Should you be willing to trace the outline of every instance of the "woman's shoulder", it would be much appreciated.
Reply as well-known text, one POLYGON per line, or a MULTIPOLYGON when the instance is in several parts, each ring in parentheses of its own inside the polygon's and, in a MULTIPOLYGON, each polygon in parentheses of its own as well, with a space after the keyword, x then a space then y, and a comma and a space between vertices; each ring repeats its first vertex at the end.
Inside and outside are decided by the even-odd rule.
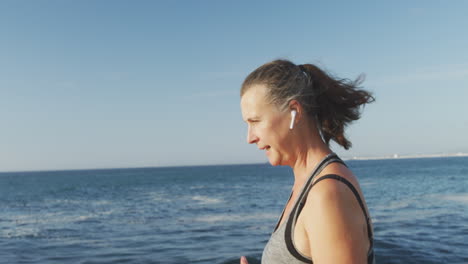
POLYGON ((360 213, 361 209, 356 197, 356 195, 362 196, 357 179, 352 173, 351 171, 342 169, 338 170, 332 170, 320 175, 313 181, 313 185, 306 197, 306 199, 303 210, 306 218, 311 218, 311 221, 316 221, 316 215, 319 214, 322 219, 328 217, 328 221, 337 222, 343 221, 343 219, 350 220, 356 217, 356 225, 361 219, 360 213))
POLYGON ((354 186, 355 179, 349 175, 344 176, 339 174, 333 173, 326 173, 328 174, 321 175, 314 180, 312 184, 312 187, 307 195, 307 199, 305 204, 312 209, 316 207, 318 208, 325 206, 338 205, 342 203, 347 204, 354 194, 349 190, 349 186, 342 183, 346 181, 350 183, 354 186))
MULTIPOLYGON (((307 199, 301 213, 302 220, 300 224, 306 232, 311 250, 314 254, 314 258, 327 259, 338 251, 344 259, 364 259, 369 245, 366 229, 366 220, 352 190, 341 180, 335 180, 338 178, 351 182, 352 177, 331 173, 327 173, 317 179, 316 183, 307 195, 307 199)), ((341 264, 343 261, 336 261, 341 264)), ((348 263, 352 261, 344 261, 348 263)))

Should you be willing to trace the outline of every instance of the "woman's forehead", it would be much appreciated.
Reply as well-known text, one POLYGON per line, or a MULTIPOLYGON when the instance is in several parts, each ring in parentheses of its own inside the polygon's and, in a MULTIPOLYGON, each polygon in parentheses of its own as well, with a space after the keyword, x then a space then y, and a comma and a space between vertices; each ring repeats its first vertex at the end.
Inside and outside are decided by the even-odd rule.
POLYGON ((267 104, 266 97, 266 90, 264 87, 260 86, 254 86, 247 90, 241 98, 241 108, 244 109, 244 108, 248 109, 262 107, 267 104))
POLYGON ((267 89, 262 85, 260 86, 256 86, 252 87, 245 92, 241 99, 241 107, 243 118, 246 122, 249 119, 253 119, 257 118, 266 112, 275 111, 275 107, 267 100, 267 89))
POLYGON ((258 85, 253 85, 251 86, 247 89, 242 97, 247 96, 245 95, 252 96, 256 96, 254 97, 260 96, 265 97, 268 91, 266 86, 262 84, 256 84, 258 85))

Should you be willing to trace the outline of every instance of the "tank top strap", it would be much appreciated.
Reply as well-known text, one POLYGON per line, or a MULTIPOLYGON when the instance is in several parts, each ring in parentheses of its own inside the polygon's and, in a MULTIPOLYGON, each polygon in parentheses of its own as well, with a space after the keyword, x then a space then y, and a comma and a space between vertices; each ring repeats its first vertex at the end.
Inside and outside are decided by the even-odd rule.
POLYGON ((302 202, 309 192, 313 185, 313 182, 316 177, 320 174, 325 167, 332 163, 337 162, 342 164, 347 167, 347 165, 334 153, 330 153, 332 154, 327 155, 317 167, 304 185, 299 197, 298 197, 296 206, 297 206, 302 202))

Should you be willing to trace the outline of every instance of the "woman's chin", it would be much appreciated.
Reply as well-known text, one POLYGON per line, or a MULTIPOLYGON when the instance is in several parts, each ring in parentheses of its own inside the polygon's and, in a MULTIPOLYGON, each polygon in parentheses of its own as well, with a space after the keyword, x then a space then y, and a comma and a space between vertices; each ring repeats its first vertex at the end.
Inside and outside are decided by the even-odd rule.
POLYGON ((269 163, 273 166, 291 166, 291 163, 287 161, 289 160, 279 159, 275 159, 269 158, 269 163))
POLYGON ((269 159, 269 163, 273 166, 279 166, 281 165, 281 161, 276 159, 269 159))

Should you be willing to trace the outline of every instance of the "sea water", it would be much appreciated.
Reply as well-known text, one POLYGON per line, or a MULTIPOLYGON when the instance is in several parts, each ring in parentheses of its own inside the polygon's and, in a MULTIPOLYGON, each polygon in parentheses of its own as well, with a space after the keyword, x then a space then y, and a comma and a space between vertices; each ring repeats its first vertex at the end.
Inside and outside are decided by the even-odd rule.
MULTIPOLYGON (((273 167, 267 164, 237 165, 127 169, 28 172, 0 173, 0 263, 239 263, 240 255, 246 255, 251 263, 260 263, 261 253, 289 196, 293 181, 292 171, 286 167, 273 167)), ((369 207, 375 231, 375 250, 377 263, 468 263, 468 157, 463 157, 441 158, 373 160, 352 160, 347 163, 359 180, 369 207)))

